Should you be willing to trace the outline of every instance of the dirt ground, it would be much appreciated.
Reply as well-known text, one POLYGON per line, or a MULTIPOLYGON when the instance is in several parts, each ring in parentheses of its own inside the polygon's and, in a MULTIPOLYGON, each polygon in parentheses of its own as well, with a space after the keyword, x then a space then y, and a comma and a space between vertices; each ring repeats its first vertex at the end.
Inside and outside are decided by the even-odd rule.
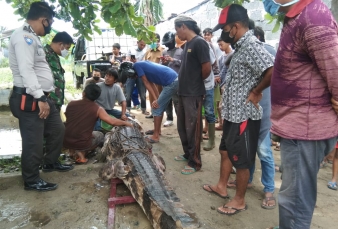
MULTIPOLYGON (((64 173, 41 173, 42 179, 60 184, 56 191, 42 193, 31 191, 24 191, 22 179, 20 173, 0 174, 0 228, 66 228, 70 229, 77 228, 82 229, 107 228, 108 199, 110 187, 109 183, 101 180, 98 176, 98 172, 102 164, 95 164, 91 162, 85 165, 77 165, 74 170, 64 173)), ((182 154, 182 149, 176 125, 162 129, 161 142, 153 145, 153 150, 164 158, 167 167, 166 176, 187 210, 195 212, 201 223, 201 228, 210 229, 232 228, 237 229, 264 229, 268 227, 278 225, 278 208, 267 210, 261 208, 261 204, 263 195, 260 180, 261 171, 259 162, 257 163, 253 189, 248 189, 246 196, 248 210, 239 214, 230 217, 219 214, 215 209, 225 203, 223 199, 202 190, 202 184, 216 184, 219 174, 219 162, 220 158, 217 148, 208 152, 202 151, 203 168, 200 172, 187 176, 180 173, 185 164, 173 160, 174 156, 182 154)), ((331 164, 319 171, 318 180, 318 197, 311 228, 322 228, 329 229, 337 228, 338 222, 337 212, 338 198, 338 192, 329 190, 326 185, 331 176, 331 164)), ((151 226, 138 204, 134 203, 117 207, 115 228, 126 229, 150 229, 151 226)), ((14 118, 10 116, 10 112, 0 112, 0 125, 1 129, 18 127, 14 118)), ((143 115, 136 111, 136 117, 142 123, 145 130, 152 128, 152 120, 145 119, 143 115)), ((128 195, 128 190, 121 184, 118 188, 118 195, 128 195)), ((280 173, 276 173, 275 178, 277 195, 281 182, 280 173)), ((275 162, 280 165, 280 153, 274 150, 275 162)), ((216 132, 217 138, 215 143, 218 147, 221 132, 216 132)), ((234 190, 229 190, 230 196, 234 196, 234 190)), ((2 145, 6 139, 0 139, 2 145)))

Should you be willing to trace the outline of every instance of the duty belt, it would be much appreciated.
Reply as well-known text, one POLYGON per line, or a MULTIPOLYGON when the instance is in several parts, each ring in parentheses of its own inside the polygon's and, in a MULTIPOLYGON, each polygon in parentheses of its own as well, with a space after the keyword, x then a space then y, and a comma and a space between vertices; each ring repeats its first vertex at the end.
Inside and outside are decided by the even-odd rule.
MULTIPOLYGON (((26 88, 13 86, 13 92, 17 93, 18 94, 28 94, 26 92, 26 88)), ((43 92, 45 96, 46 95, 48 97, 50 93, 48 92, 43 92)))

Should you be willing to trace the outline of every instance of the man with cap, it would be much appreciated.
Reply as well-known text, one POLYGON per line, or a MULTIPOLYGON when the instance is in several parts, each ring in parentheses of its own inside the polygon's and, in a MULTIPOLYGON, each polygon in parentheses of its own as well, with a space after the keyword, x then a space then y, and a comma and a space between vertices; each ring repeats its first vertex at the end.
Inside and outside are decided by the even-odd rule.
POLYGON ((208 43, 200 36, 199 37, 201 31, 196 22, 192 18, 184 16, 179 16, 175 21, 175 30, 180 40, 186 40, 185 48, 182 54, 182 59, 181 68, 179 74, 179 82, 178 91, 179 101, 177 113, 177 126, 184 152, 185 153, 174 158, 178 161, 187 161, 187 164, 181 172, 183 174, 188 175, 200 170, 202 165, 200 151, 200 145, 202 133, 202 105, 203 97, 206 93, 204 81, 211 73, 211 67, 208 43))
POLYGON ((322 0, 304 0, 300 1, 294 0, 267 0, 263 2, 266 11, 273 16, 280 12, 286 15, 277 52, 275 66, 271 83, 271 103, 272 107, 271 118, 272 125, 271 131, 280 143, 283 178, 278 196, 279 212, 279 228, 283 229, 310 228, 317 197, 317 176, 321 161, 335 146, 338 133, 338 122, 336 101, 338 100, 338 59, 337 55, 338 49, 338 36, 337 32, 338 26, 330 10, 322 0))
POLYGON ((13 76, 13 91, 9 101, 11 111, 15 117, 19 119, 19 124, 22 140, 22 151, 21 164, 25 190, 45 191, 56 190, 57 184, 50 183, 41 179, 39 173, 39 168, 41 161, 43 164, 42 171, 46 172, 57 171, 66 171, 71 170, 74 166, 66 166, 59 164, 58 159, 61 151, 65 128, 61 120, 60 115, 49 95, 54 89, 54 83, 53 74, 46 60, 46 56, 41 43, 39 37, 50 33, 53 22, 53 18, 55 14, 50 6, 44 2, 35 2, 30 5, 25 24, 14 31, 11 37, 9 47, 9 61, 13 76), (43 156, 43 138, 46 137, 46 154, 43 156))
MULTIPOLYGON (((177 73, 179 73, 180 68, 181 64, 181 55, 183 51, 184 50, 180 47, 185 44, 185 41, 181 41, 174 32, 168 32, 166 33, 165 33, 162 40, 162 44, 166 46, 169 50, 164 50, 163 53, 162 64, 167 66, 171 68, 177 73)), ((178 103, 178 98, 176 94, 174 97, 174 101, 171 99, 166 109, 167 116, 167 120, 166 121, 163 125, 165 127, 172 126, 173 124, 173 108, 172 103, 174 102, 176 108, 178 103)))
POLYGON ((234 46, 236 51, 233 55, 227 74, 224 92, 222 96, 222 103, 223 133, 219 149, 221 156, 220 178, 216 185, 203 185, 205 191, 212 192, 224 198, 228 198, 227 183, 233 164, 236 169, 236 194, 232 200, 217 209, 220 214, 232 215, 247 209, 245 199, 245 195, 250 174, 249 170, 251 166, 255 161, 256 152, 258 144, 258 139, 260 128, 260 122, 263 112, 261 107, 258 103, 262 97, 262 91, 269 86, 273 68, 273 64, 274 58, 264 47, 262 43, 253 35, 253 31, 249 29, 249 19, 245 8, 236 4, 231 4, 222 10, 219 19, 219 23, 213 30, 223 29, 221 37, 225 42, 230 43, 234 46))

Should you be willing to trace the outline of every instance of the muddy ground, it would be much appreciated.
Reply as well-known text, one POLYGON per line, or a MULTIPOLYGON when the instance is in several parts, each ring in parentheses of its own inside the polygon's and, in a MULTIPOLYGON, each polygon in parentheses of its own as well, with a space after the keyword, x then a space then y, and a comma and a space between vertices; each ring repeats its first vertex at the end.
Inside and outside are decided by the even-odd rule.
MULTIPOLYGON (((59 184, 58 190, 42 193, 31 191, 24 191, 22 179, 20 173, 0 174, 0 228, 71 228, 107 228, 107 218, 108 208, 107 203, 110 187, 109 183, 101 180, 98 176, 98 172, 102 164, 94 164, 90 161, 87 165, 77 165, 73 171, 62 173, 55 172, 51 173, 41 173, 42 178, 59 184)), ((201 228, 212 229, 231 228, 262 229, 278 225, 278 208, 267 210, 261 208, 261 204, 263 195, 260 180, 260 163, 257 164, 253 188, 247 191, 246 200, 249 207, 247 211, 230 217, 219 214, 214 209, 225 203, 223 199, 202 190, 201 185, 206 184, 213 184, 217 181, 219 173, 219 162, 220 158, 217 148, 209 152, 202 152, 203 167, 201 171, 188 176, 182 175, 180 172, 185 163, 173 161, 174 156, 182 154, 182 149, 175 125, 170 127, 163 128, 161 142, 153 145, 153 151, 164 157, 167 167, 166 175, 187 210, 195 212, 201 223, 201 228)), ((311 228, 320 228, 331 229, 338 227, 337 207, 338 203, 338 192, 330 190, 326 187, 327 183, 331 176, 331 165, 320 170, 318 177, 318 198, 311 228)), ((137 203, 117 207, 115 228, 126 229, 150 229, 151 226, 137 203)), ((0 112, 0 129, 17 128, 17 120, 10 116, 10 112, 0 112)), ((135 115, 143 124, 145 130, 152 128, 152 120, 148 120, 136 110, 135 115)), ((118 185, 118 195, 128 195, 128 190, 122 185, 118 185)), ((280 173, 276 173, 275 179, 277 194, 281 183, 280 173)), ((280 152, 274 151, 276 163, 280 164, 280 152)), ((217 132, 216 146, 220 140, 220 132, 217 132)), ((6 139, 0 139, 0 144, 6 144, 6 139)), ((234 190, 229 190, 229 195, 234 196, 234 190)))

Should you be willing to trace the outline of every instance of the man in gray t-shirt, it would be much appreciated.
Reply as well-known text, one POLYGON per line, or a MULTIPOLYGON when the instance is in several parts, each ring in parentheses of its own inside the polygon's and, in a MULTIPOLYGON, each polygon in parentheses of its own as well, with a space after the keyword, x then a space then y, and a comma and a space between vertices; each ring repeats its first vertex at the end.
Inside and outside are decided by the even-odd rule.
POLYGON ((126 100, 121 88, 116 82, 118 78, 118 74, 117 71, 112 68, 111 68, 107 70, 105 77, 105 82, 97 83, 97 84, 101 89, 101 93, 100 97, 96 100, 96 103, 105 109, 108 114, 112 115, 116 118, 122 119, 123 120, 127 120, 126 109, 126 100), (122 109, 121 111, 114 108, 116 101, 121 105, 122 109))

